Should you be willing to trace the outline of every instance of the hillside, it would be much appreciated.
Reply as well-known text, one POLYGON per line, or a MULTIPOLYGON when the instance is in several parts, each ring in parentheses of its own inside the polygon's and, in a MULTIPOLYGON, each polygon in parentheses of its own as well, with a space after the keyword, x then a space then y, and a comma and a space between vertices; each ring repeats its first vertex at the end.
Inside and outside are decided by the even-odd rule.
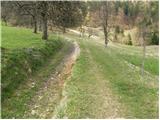
MULTIPOLYGON (((156 46, 149 46, 147 51, 148 55, 146 60, 145 75, 144 79, 141 77, 140 72, 141 51, 139 47, 133 47, 117 44, 110 43, 108 47, 104 49, 103 42, 104 41, 85 38, 83 39, 77 39, 81 47, 81 55, 73 69, 73 73, 70 79, 66 83, 64 91, 64 96, 67 96, 66 104, 58 107, 57 117, 64 118, 150 118, 158 116, 158 103, 156 102, 158 98, 158 50, 156 46), (157 55, 153 55, 150 50, 155 48, 157 55)), ((76 37, 72 35, 72 39, 75 39, 76 37)))
POLYGON ((1 1, 1 53, 1 117, 4 119, 158 119, 159 117, 159 26, 159 6, 158 1, 93 1, 83 0, 81 1, 1 1))
MULTIPOLYGON (((24 114, 27 103, 35 93, 37 89, 44 81, 40 81, 35 79, 32 81, 32 77, 34 77, 36 73, 38 73, 42 71, 41 69, 45 67, 48 63, 52 62, 52 67, 47 67, 48 71, 44 70, 47 71, 40 77, 46 77, 50 73, 49 69, 55 69, 55 68, 59 62, 63 59, 64 55, 69 49, 70 45, 64 41, 59 37, 59 38, 52 36, 51 35, 48 41, 43 41, 40 37, 40 33, 38 34, 33 34, 30 29, 15 27, 10 27, 2 26, 2 47, 1 51, 2 55, 1 57, 2 63, 1 68, 2 70, 1 75, 2 81, 1 79, 2 97, 2 117, 7 117, 7 118, 19 116, 22 114, 24 114), (24 88, 21 86, 27 87, 27 82, 30 82, 28 81, 37 82, 37 87, 27 90, 29 88, 24 88), (17 91, 21 91, 20 95, 15 93, 17 91), (58 52, 65 50, 62 55, 58 52), (54 58, 56 58, 56 60, 54 61, 50 61, 54 58)), ((38 75, 37 78, 38 80, 38 75)))
MULTIPOLYGON (((140 71, 141 59, 141 48, 122 45, 118 44, 110 43, 108 47, 104 49, 103 43, 100 39, 96 39, 85 37, 80 39, 77 34, 70 32, 62 36, 61 38, 71 41, 71 43, 65 43, 64 47, 51 57, 50 57, 48 62, 44 63, 34 74, 27 77, 28 79, 17 85, 18 89, 11 91, 13 95, 9 98, 5 98, 5 100, 2 104, 2 118, 9 118, 13 117, 18 118, 49 118, 158 118, 158 102, 157 104, 158 96, 158 50, 157 46, 151 46, 147 47, 147 57, 145 63, 145 77, 141 77, 140 71), (72 46, 72 41, 77 41, 80 46, 81 52, 79 57, 73 68, 70 78, 64 76, 59 80, 56 76, 56 72, 58 69, 61 77, 61 74, 62 67, 56 68, 62 64, 66 55, 70 53, 72 46), (54 79, 52 77, 55 73, 54 79)), ((11 42, 5 38, 7 34, 2 33, 3 37, 4 37, 2 47, 11 42)), ((17 29, 17 32, 25 30, 29 32, 28 30, 21 28, 17 28, 7 27, 7 29, 13 30, 17 29)), ((20 45, 13 45, 12 41, 11 44, 15 48, 21 48, 20 45)), ((7 82, 3 77, 2 83, 7 82)), ((29 44, 36 45, 33 41, 29 44)), ((16 36, 18 41, 20 36, 16 36)), ((26 34, 26 33, 21 33, 22 36, 26 34)), ((43 45, 43 42, 38 42, 43 45)), ((18 69, 23 70, 23 67, 18 69)), ((7 48, 13 48, 12 46, 7 48)))

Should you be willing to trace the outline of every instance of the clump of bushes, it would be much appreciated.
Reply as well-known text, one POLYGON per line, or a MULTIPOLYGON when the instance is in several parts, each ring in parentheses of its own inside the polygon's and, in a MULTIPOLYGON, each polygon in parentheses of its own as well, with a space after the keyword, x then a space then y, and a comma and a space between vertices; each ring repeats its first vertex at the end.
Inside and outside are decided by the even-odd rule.
POLYGON ((32 48, 16 49, 11 51, 3 49, 2 52, 2 57, 1 55, 2 60, 1 69, 2 67, 1 78, 2 78, 1 80, 2 86, 1 84, 2 90, 2 103, 5 98, 8 98, 19 85, 21 83, 25 81, 31 75, 40 67, 44 64, 49 57, 53 55, 62 48, 63 44, 64 43, 60 40, 55 40, 51 41, 52 40, 46 42, 43 48, 32 48))
POLYGON ((157 32, 153 32, 151 35, 151 44, 154 45, 159 45, 159 36, 155 33, 157 32))
POLYGON ((122 28, 120 32, 122 35, 123 37, 124 35, 124 30, 122 28))
POLYGON ((132 45, 132 41, 131 36, 132 35, 128 34, 128 43, 126 44, 131 45, 132 45))
POLYGON ((120 33, 120 28, 121 27, 117 26, 115 28, 115 33, 119 33, 118 34, 120 33))

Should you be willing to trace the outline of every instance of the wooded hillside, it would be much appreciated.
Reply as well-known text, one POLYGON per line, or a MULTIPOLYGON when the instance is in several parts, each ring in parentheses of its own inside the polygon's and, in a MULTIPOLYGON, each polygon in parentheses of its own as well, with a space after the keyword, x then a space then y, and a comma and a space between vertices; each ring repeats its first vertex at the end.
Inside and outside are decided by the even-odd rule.
POLYGON ((102 28, 99 30, 104 31, 104 34, 106 41, 112 41, 132 45, 141 45, 140 39, 143 39, 141 34, 144 30, 148 30, 144 32, 147 32, 146 44, 150 45, 159 44, 158 39, 159 41, 159 28, 158 30, 159 22, 158 11, 159 7, 158 5, 158 1, 151 1, 147 2, 137 1, 126 1, 128 2, 115 1, 105 2, 107 1, 99 2, 94 1, 84 2, 73 2, 69 1, 61 2, 63 1, 55 2, 20 2, 16 1, 12 2, 6 2, 2 1, 2 19, 6 24, 8 23, 14 26, 25 26, 31 28, 32 26, 36 34, 38 30, 43 32, 43 38, 47 40, 47 30, 51 30, 54 31, 55 27, 60 29, 64 32, 66 32, 66 28, 81 27, 79 28, 84 29, 83 32, 87 32, 90 34, 96 33, 93 28, 102 28), (84 26, 91 27, 88 30, 83 27, 84 26))
POLYGON ((49 1, 1 1, 1 66, 1 114, 2 118, 7 118, 12 119, 17 118, 34 119, 38 118, 51 119, 55 118, 76 119, 103 119, 123 118, 132 119, 138 118, 141 119, 158 119, 159 115, 159 25, 159 16, 158 12, 159 8, 158 1, 138 1, 134 0, 130 1, 93 1, 89 0, 79 1, 49 1))

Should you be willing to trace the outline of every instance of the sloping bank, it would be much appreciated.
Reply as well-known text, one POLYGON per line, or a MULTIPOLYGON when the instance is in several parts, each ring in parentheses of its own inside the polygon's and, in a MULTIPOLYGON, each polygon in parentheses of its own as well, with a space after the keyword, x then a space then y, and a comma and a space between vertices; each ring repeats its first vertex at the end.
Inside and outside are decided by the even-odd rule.
POLYGON ((4 49, 2 47, 2 71, 1 75, 2 79, 1 81, 2 85, 2 102, 6 99, 10 97, 16 88, 23 82, 37 71, 40 67, 44 65, 47 60, 63 47, 63 42, 59 40, 55 40, 53 41, 46 41, 45 45, 41 48, 27 48, 10 50, 4 49))
MULTIPOLYGON (((42 112, 44 112, 45 116, 49 114, 44 110, 48 110, 49 106, 49 102, 45 106, 43 106, 45 102, 49 97, 53 99, 50 103, 53 103, 52 106, 57 102, 58 103, 61 98, 61 90, 63 87, 58 83, 63 83, 63 79, 70 73, 71 68, 76 58, 75 53, 76 51, 78 55, 77 44, 64 40, 54 40, 52 41, 47 41, 43 48, 36 48, 18 49, 10 51, 6 50, 7 49, 2 49, 2 118, 41 118, 42 112), (38 105, 47 108, 42 110, 38 108, 39 113, 40 112, 39 116, 32 114, 34 107, 34 105, 38 105), (39 96, 45 99, 41 100, 37 99, 39 96), (59 95, 56 97, 57 93, 59 95), (53 78, 54 75, 54 80, 53 78)), ((48 112, 52 114, 54 113, 50 112, 55 109, 51 107, 51 111, 48 112)))
POLYGON ((72 67, 75 63, 80 53, 80 49, 78 44, 75 41, 74 43, 70 43, 68 47, 67 47, 68 49, 63 50, 63 54, 64 52, 65 54, 62 61, 59 64, 54 71, 53 70, 47 79, 47 81, 43 83, 43 84, 32 98, 28 105, 29 107, 29 108, 25 113, 23 117, 24 118, 39 118, 48 119, 52 118, 55 114, 56 111, 55 110, 57 105, 65 103, 65 99, 67 99, 63 92, 65 87, 65 84, 68 79, 71 75, 72 71, 72 67))
POLYGON ((34 95, 43 82, 48 75, 51 67, 47 65, 52 61, 54 61, 54 65, 52 67, 53 71, 63 57, 63 55, 59 55, 60 51, 61 53, 63 49, 65 49, 68 43, 63 40, 59 39, 55 40, 51 40, 47 41, 43 47, 37 48, 38 47, 34 48, 12 49, 8 49, 2 48, 1 51, 1 58, 2 62, 1 67, 1 84, 2 82, 1 89, 1 98, 2 102, 1 107, 2 105, 1 114, 2 118, 22 118, 22 117, 27 109, 27 104, 34 95), (37 73, 38 74, 42 74, 37 77, 37 73), (33 83, 34 81, 35 85, 33 86, 32 82, 33 83))

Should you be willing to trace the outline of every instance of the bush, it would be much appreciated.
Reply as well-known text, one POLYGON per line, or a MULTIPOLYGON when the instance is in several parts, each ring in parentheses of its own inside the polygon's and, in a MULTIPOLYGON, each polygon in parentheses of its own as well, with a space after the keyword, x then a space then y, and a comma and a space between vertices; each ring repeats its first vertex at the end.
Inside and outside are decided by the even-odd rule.
POLYGON ((117 35, 116 33, 114 36, 114 41, 117 41, 118 40, 117 35))
POLYGON ((131 35, 129 33, 128 36, 128 45, 132 45, 131 35))
POLYGON ((118 26, 116 26, 115 30, 116 31, 114 32, 119 34, 120 32, 120 27, 118 26))
POLYGON ((59 40, 55 40, 53 41, 46 41, 45 46, 42 48, 31 48, 17 49, 10 51, 8 51, 4 49, 2 51, 2 70, 1 75, 2 79, 1 84, 2 82, 2 103, 4 99, 9 97, 18 86, 23 82, 38 69, 38 68, 42 66, 50 56, 55 54, 63 45, 61 41, 59 40))
POLYGON ((155 33, 157 32, 153 32, 151 36, 151 44, 155 45, 159 45, 159 36, 155 33))
POLYGON ((120 32, 123 37, 125 37, 124 32, 124 30, 122 29, 120 29, 120 32))

